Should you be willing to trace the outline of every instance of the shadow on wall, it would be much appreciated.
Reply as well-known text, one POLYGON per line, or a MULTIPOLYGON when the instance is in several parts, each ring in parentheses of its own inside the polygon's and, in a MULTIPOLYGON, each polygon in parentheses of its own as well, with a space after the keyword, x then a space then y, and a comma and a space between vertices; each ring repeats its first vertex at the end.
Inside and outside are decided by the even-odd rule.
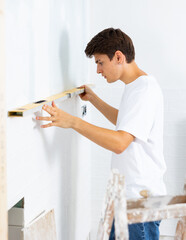
POLYGON ((60 45, 59 54, 61 69, 61 73, 64 89, 67 90, 71 88, 72 88, 73 84, 72 80, 70 79, 69 68, 70 61, 69 48, 69 38, 68 33, 66 29, 64 29, 61 34, 60 41, 60 45))
MULTIPOLYGON (((64 129, 56 127, 53 127, 49 129, 44 129, 44 131, 40 131, 40 127, 37 123, 37 127, 41 134, 42 140, 44 144, 47 160, 51 166, 51 170, 55 166, 59 167, 60 177, 60 183, 56 183, 60 189, 58 189, 59 193, 58 199, 54 199, 56 206, 61 206, 60 211, 60 215, 58 211, 58 216, 60 220, 60 226, 58 225, 58 232, 62 239, 75 239, 76 222, 77 208, 76 210, 77 196, 77 187, 78 177, 77 173, 78 167, 77 157, 78 153, 78 135, 73 133, 75 132, 70 129, 64 129), (49 139, 47 131, 50 131, 52 128, 54 131, 51 136, 52 138, 49 139)), ((58 107, 67 112, 73 115, 77 115, 77 103, 76 99, 68 99, 58 104, 58 107)))
MULTIPOLYGON (((61 206, 60 213, 58 211, 58 217, 60 220, 60 225, 57 226, 58 230, 57 231, 60 236, 62 236, 62 239, 75 239, 77 207, 77 200, 78 164, 77 160, 78 150, 78 135, 74 133, 74 131, 70 129, 64 129, 52 127, 51 135, 47 133, 51 132, 48 128, 41 131, 40 130, 39 122, 36 126, 40 132, 47 157, 46 161, 51 165, 51 169, 55 166, 59 166, 60 178, 60 183, 56 183, 60 189, 58 189, 59 193, 58 199, 54 200, 56 206, 61 206)), ((63 30, 61 34, 60 42, 59 55, 61 70, 61 74, 62 78, 63 86, 65 90, 72 88, 73 84, 70 78, 69 69, 69 64, 70 60, 69 53, 69 39, 67 30, 63 30)), ((77 115, 77 107, 78 101, 75 99, 68 99, 56 105, 61 109, 73 115, 77 115)), ((36 115, 40 115, 39 113, 36 115)))
MULTIPOLYGON (((61 181, 65 189, 65 197, 61 200, 65 199, 66 209, 67 212, 65 216, 66 216, 64 229, 68 229, 70 227, 69 231, 67 231, 65 239, 75 239, 75 232, 76 226, 75 228, 76 214, 77 211, 76 206, 76 200, 77 193, 76 195, 77 183, 77 161, 76 157, 78 152, 77 145, 77 135, 73 134, 73 130, 65 129, 60 133, 56 128, 55 134, 54 141, 58 138, 62 138, 63 140, 61 143, 57 142, 53 142, 56 148, 56 151, 60 156, 62 163, 63 173, 61 177, 61 181)), ((69 69, 70 59, 70 55, 69 38, 67 30, 63 28, 60 38, 60 43, 59 54, 61 69, 61 73, 63 84, 64 89, 67 90, 73 87, 73 82, 70 76, 69 69)), ((72 99, 61 103, 59 107, 65 111, 69 112, 73 115, 76 115, 75 107, 76 103, 72 99)), ((64 192, 60 195, 63 196, 64 192)), ((63 218, 63 216, 60 217, 63 218)))
MULTIPOLYGON (((63 138, 63 146, 59 142, 53 143, 56 144, 56 152, 61 153, 60 160, 62 161, 63 174, 61 175, 61 179, 62 185, 65 189, 66 195, 61 200, 61 201, 65 200, 66 208, 65 206, 66 215, 66 219, 64 219, 65 229, 68 229, 66 233, 66 238, 63 239, 75 239, 76 224, 77 218, 77 205, 78 173, 78 135, 71 129, 64 129, 60 133, 56 128, 55 135, 62 138, 63 138), (62 152, 62 146, 64 150, 62 152)), ((70 99, 60 104, 60 108, 69 113, 76 116, 77 114, 77 103, 76 99, 70 99)), ((61 198, 64 194, 62 191, 61 198)), ((65 217, 63 215, 60 217, 65 217)), ((63 212, 60 213, 63 214, 63 212)))

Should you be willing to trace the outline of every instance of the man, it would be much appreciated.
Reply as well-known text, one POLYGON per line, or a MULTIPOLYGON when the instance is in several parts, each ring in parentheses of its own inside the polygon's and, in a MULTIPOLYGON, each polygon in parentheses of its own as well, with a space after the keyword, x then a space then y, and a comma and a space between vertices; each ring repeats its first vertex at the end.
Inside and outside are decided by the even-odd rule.
MULTIPOLYGON (((135 61, 135 51, 131 38, 119 29, 108 28, 104 30, 96 35, 88 44, 85 50, 86 55, 90 57, 94 56, 97 67, 97 73, 102 75, 108 83, 112 83, 121 80, 125 85, 124 93, 118 110, 105 103, 89 88, 85 85, 85 93, 80 95, 82 100, 89 101, 110 121, 116 126, 116 130, 112 130, 98 127, 86 122, 59 109, 53 102, 51 107, 44 104, 43 109, 49 113, 52 117, 37 117, 38 120, 44 120, 52 122, 42 126, 44 128, 55 126, 73 129, 97 144, 113 152, 112 157, 112 168, 117 168, 121 174, 125 175, 127 198, 136 198, 140 197, 139 192, 145 189, 149 191, 154 195, 162 195, 167 194, 163 180, 163 176, 166 168, 163 156, 163 99, 161 90, 155 78, 148 75, 138 67, 135 61)), ((129 234, 130 240, 138 240, 142 239, 159 240, 159 226, 160 222, 151 222, 149 223, 142 223, 129 225, 129 234)), ((115 240, 114 227, 113 223, 110 240, 115 240)))

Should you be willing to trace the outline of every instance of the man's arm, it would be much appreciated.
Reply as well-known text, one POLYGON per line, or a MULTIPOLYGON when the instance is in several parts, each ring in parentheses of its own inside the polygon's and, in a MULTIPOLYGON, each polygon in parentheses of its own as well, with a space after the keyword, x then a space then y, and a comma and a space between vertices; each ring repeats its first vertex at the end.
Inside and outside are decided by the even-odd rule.
POLYGON ((73 129, 82 135, 86 137, 97 144, 109 150, 118 154, 122 153, 129 145, 134 139, 134 136, 126 132, 122 131, 116 131, 99 127, 98 127, 87 122, 77 117, 71 115, 58 108, 57 107, 54 102, 53 102, 51 107, 46 105, 43 106, 43 109, 48 112, 51 116, 52 117, 36 117, 37 120, 53 121, 52 122, 41 126, 43 128, 54 126, 65 128, 71 128, 73 129))
POLYGON ((134 136, 124 131, 116 131, 99 127, 98 127, 87 122, 81 119, 76 117, 72 125, 72 129, 76 130, 79 133, 97 144, 117 154, 119 154, 123 152, 130 144, 134 139, 134 136))
POLYGON ((116 125, 117 118, 118 114, 118 109, 115 108, 106 103, 95 94, 90 88, 85 85, 84 84, 85 92, 81 94, 80 95, 81 99, 87 101, 91 102, 109 121, 115 125, 116 125))

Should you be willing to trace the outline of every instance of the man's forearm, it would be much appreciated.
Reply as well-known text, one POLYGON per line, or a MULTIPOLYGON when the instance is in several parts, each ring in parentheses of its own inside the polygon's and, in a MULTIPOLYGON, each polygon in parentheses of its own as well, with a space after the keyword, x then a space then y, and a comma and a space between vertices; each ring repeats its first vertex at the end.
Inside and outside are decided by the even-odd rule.
POLYGON ((96 95, 90 99, 90 101, 104 116, 111 122, 115 125, 116 125, 117 118, 118 114, 118 110, 115 108, 106 103, 96 95))
POLYGON ((87 122, 77 117, 74 117, 72 128, 73 129, 82 135, 86 137, 90 140, 103 147, 111 151, 116 153, 120 153, 121 152, 121 148, 123 148, 123 144, 121 140, 120 133, 116 131, 99 127, 98 127, 87 122))
POLYGON ((134 139, 134 136, 127 132, 120 130, 116 131, 99 127, 98 127, 70 114, 65 112, 57 107, 54 102, 52 102, 52 106, 45 105, 41 108, 45 111, 51 115, 46 117, 38 116, 35 118, 38 120, 48 121, 49 123, 40 126, 43 128, 46 128, 54 126, 64 128, 71 128, 73 129, 90 140, 103 147, 111 151, 119 154, 123 152, 129 145, 134 139))

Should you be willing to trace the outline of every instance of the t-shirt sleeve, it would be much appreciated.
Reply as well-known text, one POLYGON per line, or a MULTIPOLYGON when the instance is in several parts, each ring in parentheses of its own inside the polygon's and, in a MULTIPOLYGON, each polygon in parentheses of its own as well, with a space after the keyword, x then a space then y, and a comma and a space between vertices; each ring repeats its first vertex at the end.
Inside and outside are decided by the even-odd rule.
POLYGON ((155 95, 153 91, 150 91, 150 90, 147 83, 146 85, 139 89, 138 88, 133 90, 126 98, 124 97, 121 102, 120 109, 118 117, 118 121, 116 129, 125 131, 131 134, 135 137, 145 142, 147 142, 148 138, 154 122, 156 112, 157 104, 157 100, 158 96, 155 95))

